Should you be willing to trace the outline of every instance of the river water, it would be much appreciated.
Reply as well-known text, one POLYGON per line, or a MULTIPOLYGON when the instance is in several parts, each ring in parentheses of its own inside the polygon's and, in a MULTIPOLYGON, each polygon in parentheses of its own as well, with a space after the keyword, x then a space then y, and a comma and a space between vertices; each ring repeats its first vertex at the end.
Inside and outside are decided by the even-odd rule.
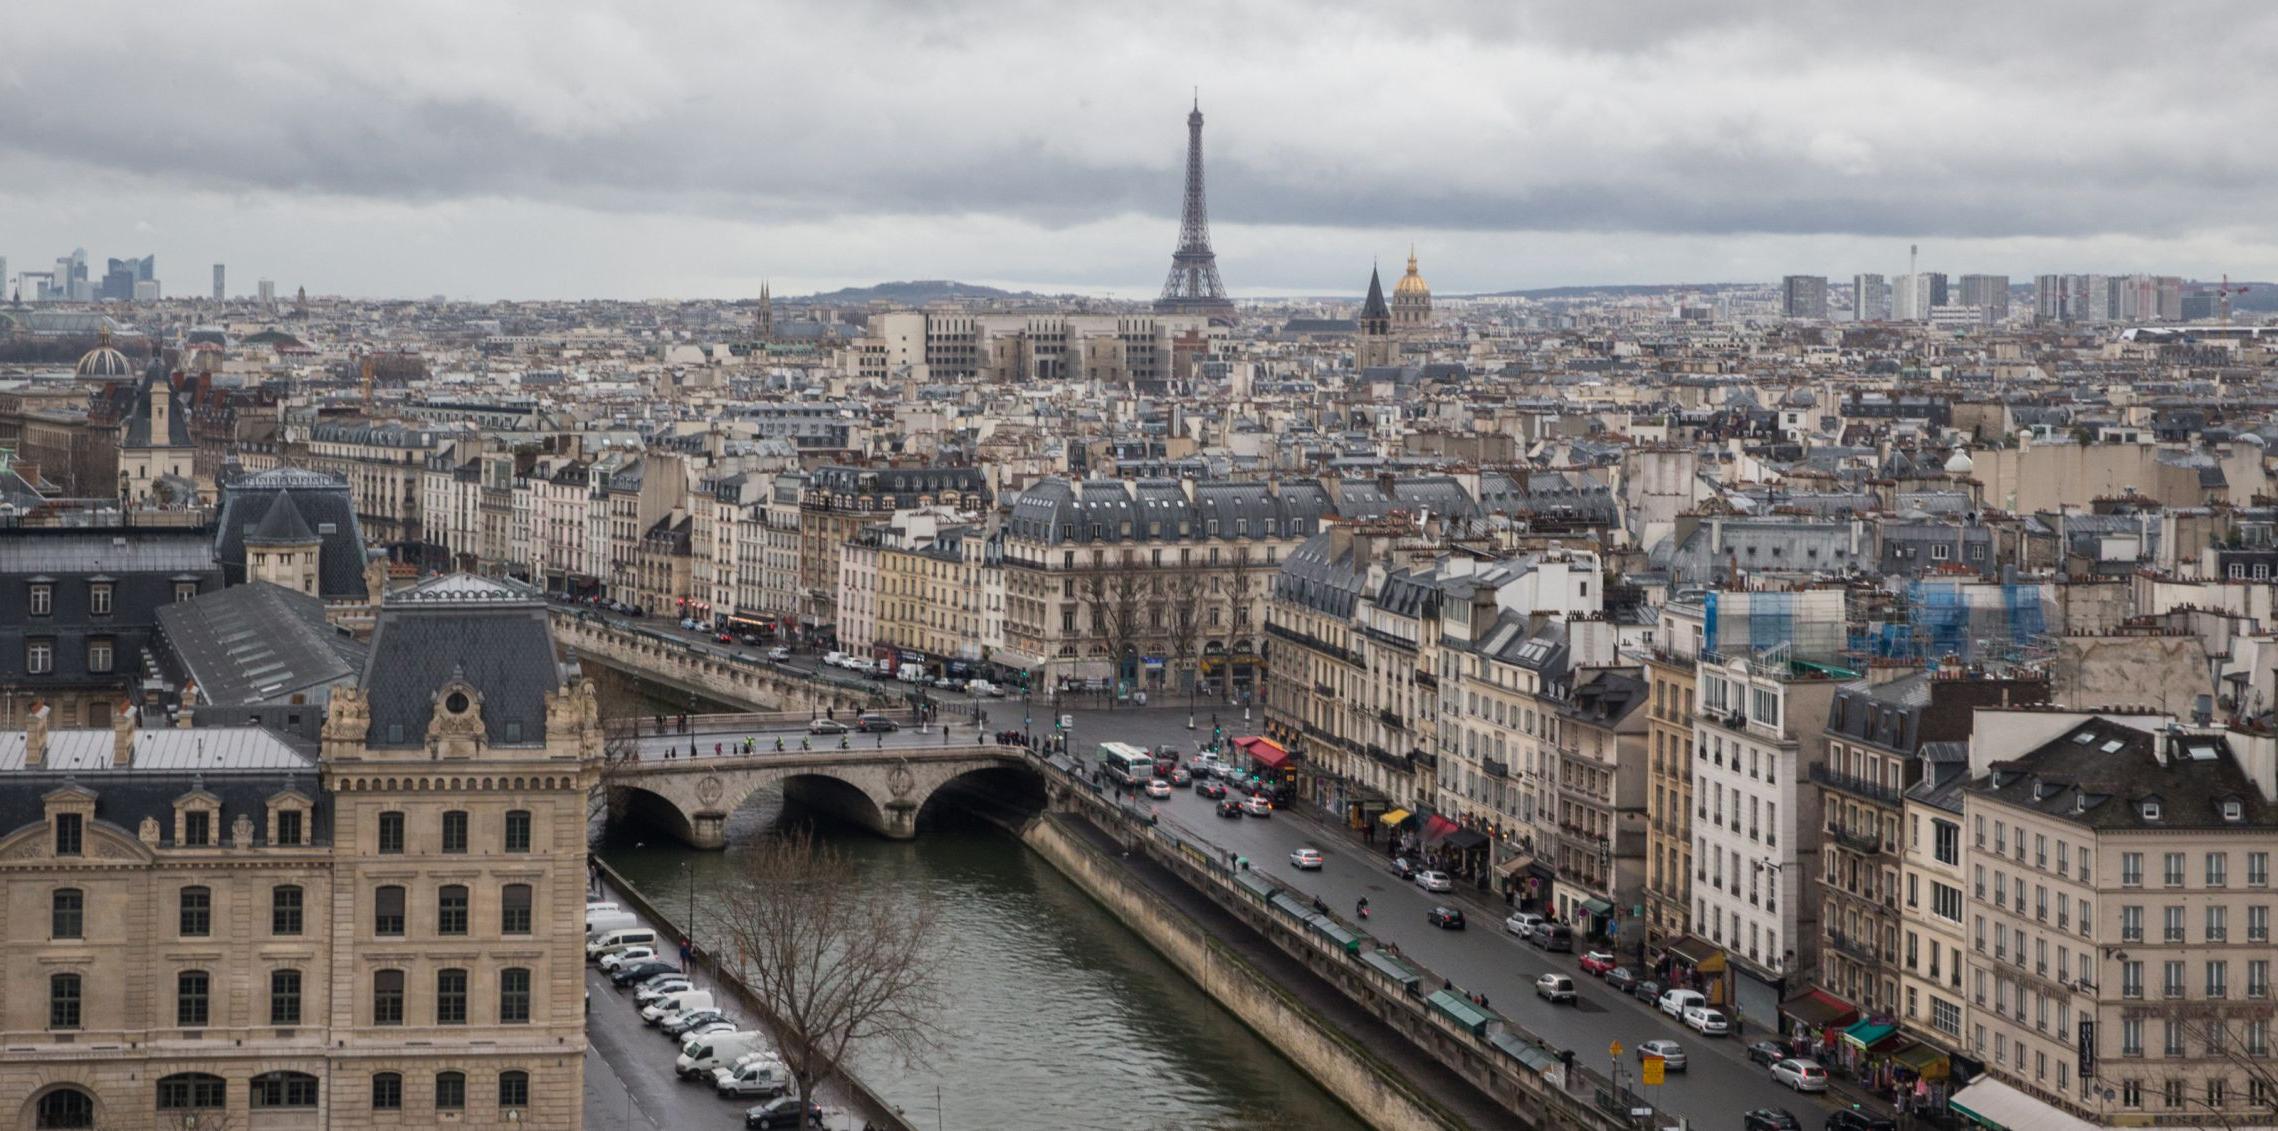
POLYGON ((818 834, 852 857, 866 881, 941 899, 945 1008, 942 1040, 915 1067, 876 1057, 859 1063, 864 1080, 921 1128, 1056 1131, 1075 1129, 1293 1128, 1358 1131, 1361 1122, 1056 871, 1001 829, 946 805, 927 809, 917 841, 894 842, 804 811, 784 813, 781 798, 764 792, 730 819, 726 852, 699 852, 657 838, 640 844, 633 832, 611 833, 596 850, 670 915, 680 916, 694 884, 698 938, 706 939, 704 893, 732 876, 737 852, 784 821, 811 821, 818 834))

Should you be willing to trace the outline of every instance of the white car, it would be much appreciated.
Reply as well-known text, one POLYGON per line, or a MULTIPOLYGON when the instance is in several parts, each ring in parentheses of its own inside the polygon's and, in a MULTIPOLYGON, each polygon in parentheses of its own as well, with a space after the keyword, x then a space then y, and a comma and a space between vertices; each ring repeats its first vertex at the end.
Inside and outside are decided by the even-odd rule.
POLYGON ((636 1002, 644 1007, 660 998, 695 988, 692 983, 684 977, 668 977, 639 988, 636 992, 636 1002))
POLYGON ((1241 805, 1244 812, 1250 816, 1263 818, 1272 816, 1272 805, 1264 796, 1252 795, 1242 800, 1241 805))
POLYGON ((1505 920, 1505 927, 1508 932, 1521 939, 1529 938, 1535 928, 1545 922, 1545 918, 1537 912, 1515 912, 1505 920))
POLYGON ((984 679, 975 679, 966 684, 966 691, 975 696, 981 696, 1002 697, 1005 693, 1004 689, 984 679))
POLYGON ((654 946, 635 946, 602 955, 598 961, 598 966, 605 972, 614 970, 623 965, 657 958, 658 954, 654 946))
POLYGON ((1771 1078, 1776 1082, 1784 1084, 1799 1092, 1823 1092, 1827 1090, 1827 1074, 1822 1066, 1810 1059, 1788 1059, 1774 1063, 1770 1070, 1771 1078))
POLYGON ((767 653, 767 657, 770 661, 781 662, 789 660, 791 655, 790 649, 785 646, 776 646, 770 648, 767 653))
POLYGON ((1663 993, 1658 1002, 1658 1008, 1667 1015, 1681 1020, 1687 1008, 1706 1005, 1705 996, 1696 991, 1684 989, 1672 989, 1663 993))
POLYGON ((1685 1009, 1682 1018, 1684 1024, 1705 1036, 1723 1036, 1729 1032, 1729 1023, 1723 1014, 1717 1009, 1706 1006, 1693 1006, 1685 1009))
POLYGON ((1427 869, 1416 874, 1415 883, 1424 890, 1436 893, 1450 892, 1452 888, 1452 880, 1446 873, 1427 869))
POLYGON ((1317 849, 1308 847, 1295 850, 1290 854, 1290 862, 1293 867, 1300 870, 1320 870, 1324 864, 1324 855, 1317 849))
POLYGON ((847 657, 842 651, 830 650, 824 656, 822 662, 827 666, 840 667, 844 666, 847 657))
POLYGON ((1170 783, 1167 779, 1159 778, 1152 778, 1146 784, 1145 791, 1150 798, 1166 799, 1172 796, 1173 791, 1170 783))

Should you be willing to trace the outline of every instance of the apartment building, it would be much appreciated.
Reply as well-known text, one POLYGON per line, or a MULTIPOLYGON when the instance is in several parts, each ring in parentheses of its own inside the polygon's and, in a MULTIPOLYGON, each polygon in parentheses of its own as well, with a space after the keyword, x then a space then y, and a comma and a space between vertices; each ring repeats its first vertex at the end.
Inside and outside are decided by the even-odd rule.
POLYGON ((1565 702, 1557 709, 1557 906, 1561 918, 1588 936, 1610 938, 1618 953, 1635 953, 1643 940, 1643 929, 1633 909, 1641 903, 1646 834, 1646 765, 1648 684, 1637 668, 1597 668, 1577 671, 1565 702))
POLYGON ((124 713, 103 729, 56 728, 45 711, 0 740, 0 814, 10 865, 0 876, 0 932, 13 956, 0 1026, 10 1053, 0 1065, 0 1091, 20 1101, 19 1127, 579 1127, 582 1107, 586 791, 597 775, 603 741, 594 697, 554 665, 544 608, 525 591, 453 575, 395 595, 382 611, 362 685, 334 688, 320 748, 310 753, 258 728, 146 728, 124 713), (537 657, 502 668, 498 655, 537 657))
POLYGON ((358 420, 315 421, 288 423, 288 462, 340 476, 348 483, 365 535, 377 542, 416 542, 425 538, 421 512, 423 477, 432 457, 450 440, 446 430, 358 420), (293 446, 306 453, 298 459, 290 458, 293 446))
POLYGON ((968 467, 876 467, 826 466, 808 473, 799 505, 798 614, 803 630, 828 634, 836 619, 834 606, 839 587, 841 547, 855 538, 862 526, 879 521, 899 510, 938 505, 965 511, 982 511, 989 503, 986 475, 979 469, 968 467))
POLYGON ((1662 964, 1666 947, 1691 933, 1692 815, 1695 679, 1703 634, 1703 610, 1699 604, 1673 601, 1661 609, 1652 646, 1639 652, 1648 687, 1647 820, 1645 890, 1647 963, 1656 968, 1662 964))
POLYGON ((2278 745, 2266 736, 2177 727, 2165 715, 2049 712, 1981 713, 1970 762, 1975 778, 1964 791, 1969 1050, 1991 1077, 1955 1095, 1953 1102, 1976 1111, 1977 1095, 2018 1095, 2098 1123, 2203 1126, 2265 1121, 2273 1103, 2268 1074, 2254 1066, 2272 1055, 2271 855, 2278 850, 2278 745))
POLYGON ((1905 1036, 1946 1056, 1968 1055, 1966 1019, 1969 1008, 1965 984, 1966 946, 1963 790, 1969 780, 1967 743, 1924 743, 1916 757, 1919 767, 1902 800, 1903 852, 1900 863, 1905 906, 1900 918, 1903 935, 1899 980, 1903 1008, 1899 1016, 1905 1036))

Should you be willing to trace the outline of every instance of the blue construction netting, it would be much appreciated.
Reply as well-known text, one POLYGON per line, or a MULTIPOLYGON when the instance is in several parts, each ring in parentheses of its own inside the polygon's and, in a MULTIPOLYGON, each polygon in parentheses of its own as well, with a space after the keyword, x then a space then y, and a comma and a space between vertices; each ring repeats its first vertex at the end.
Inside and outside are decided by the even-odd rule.
POLYGON ((2044 635, 2046 631, 2042 587, 2037 584, 2010 583, 2005 586, 2013 644, 2022 646, 2031 640, 2044 635))
POLYGON ((1749 640, 1751 652, 1759 654, 1795 641, 1794 626, 1793 595, 1785 592, 1759 592, 1751 595, 1749 614, 1749 640))

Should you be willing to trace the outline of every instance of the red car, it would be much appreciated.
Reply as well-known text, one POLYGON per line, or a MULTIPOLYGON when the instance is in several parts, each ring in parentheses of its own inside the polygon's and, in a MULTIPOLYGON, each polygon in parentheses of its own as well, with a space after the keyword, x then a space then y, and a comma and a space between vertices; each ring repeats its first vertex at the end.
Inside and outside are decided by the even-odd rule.
POLYGON ((1603 951, 1590 951, 1581 958, 1579 964, 1582 971, 1595 976, 1603 977, 1618 964, 1611 953, 1603 951))

